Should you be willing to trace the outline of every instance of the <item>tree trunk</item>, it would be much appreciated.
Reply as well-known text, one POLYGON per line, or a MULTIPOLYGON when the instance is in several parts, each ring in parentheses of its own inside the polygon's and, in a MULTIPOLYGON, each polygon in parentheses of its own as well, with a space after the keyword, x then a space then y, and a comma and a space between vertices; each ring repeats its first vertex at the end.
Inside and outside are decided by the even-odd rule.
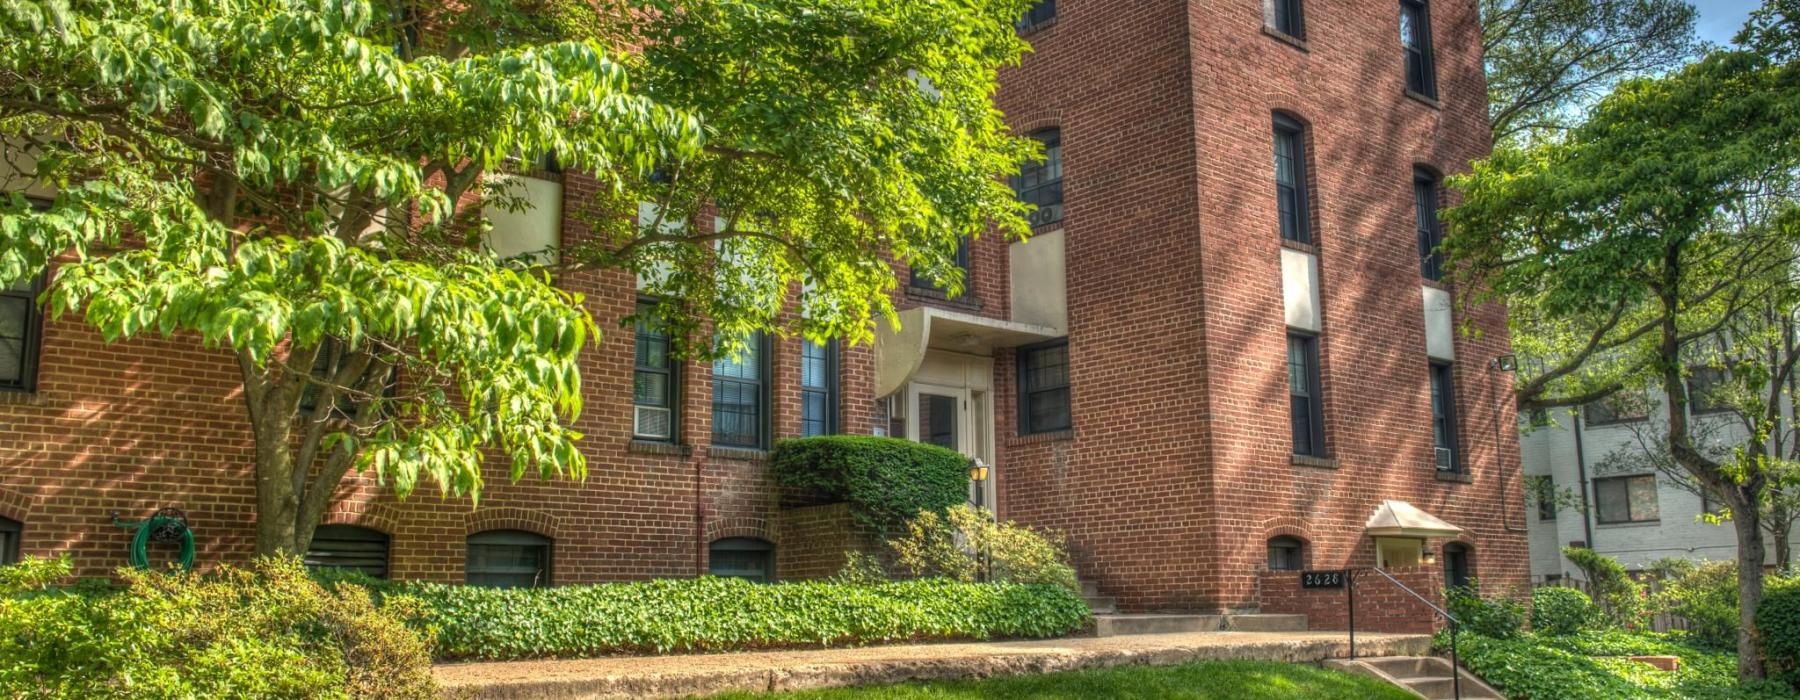
POLYGON ((1740 607, 1740 625, 1738 633, 1738 674, 1740 681, 1763 678, 1765 674, 1761 649, 1760 633, 1755 629, 1755 613, 1763 593, 1763 575, 1765 548, 1760 514, 1753 508, 1747 508, 1743 517, 1733 516, 1738 538, 1738 587, 1740 607))
POLYGON ((1774 564, 1776 569, 1780 571, 1787 571, 1791 565, 1791 536, 1790 531, 1793 520, 1786 518, 1777 519, 1778 526, 1772 531, 1771 536, 1775 558, 1774 564))
POLYGON ((292 456, 288 449, 285 430, 277 430, 265 424, 272 421, 265 418, 254 429, 256 445, 256 493, 257 497, 256 530, 256 551, 257 556, 294 555, 303 553, 296 546, 296 526, 298 521, 299 495, 293 487, 292 476, 292 456))

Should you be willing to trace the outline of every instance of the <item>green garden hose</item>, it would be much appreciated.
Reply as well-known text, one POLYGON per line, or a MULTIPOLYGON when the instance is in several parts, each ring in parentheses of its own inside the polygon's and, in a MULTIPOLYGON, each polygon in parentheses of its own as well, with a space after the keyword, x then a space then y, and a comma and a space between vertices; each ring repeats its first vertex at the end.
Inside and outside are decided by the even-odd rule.
POLYGON ((150 568, 148 549, 151 541, 179 541, 179 562, 185 571, 193 571, 195 558, 195 540, 184 516, 176 509, 163 509, 144 521, 130 522, 120 521, 115 517, 115 525, 136 529, 129 548, 129 561, 132 566, 145 570, 150 568))

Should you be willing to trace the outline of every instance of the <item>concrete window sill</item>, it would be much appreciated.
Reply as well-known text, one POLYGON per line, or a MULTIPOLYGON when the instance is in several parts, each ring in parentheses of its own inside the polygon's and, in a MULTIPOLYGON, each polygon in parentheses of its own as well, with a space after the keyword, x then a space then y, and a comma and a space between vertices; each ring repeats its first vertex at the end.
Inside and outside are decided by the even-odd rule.
POLYGON ((1339 465, 1337 460, 1330 458, 1296 454, 1291 456, 1291 464, 1295 466, 1299 466, 1328 469, 1337 469, 1339 465))
POLYGON ((762 461, 767 459, 767 450, 747 448, 723 446, 708 447, 708 457, 723 459, 753 461, 762 461))

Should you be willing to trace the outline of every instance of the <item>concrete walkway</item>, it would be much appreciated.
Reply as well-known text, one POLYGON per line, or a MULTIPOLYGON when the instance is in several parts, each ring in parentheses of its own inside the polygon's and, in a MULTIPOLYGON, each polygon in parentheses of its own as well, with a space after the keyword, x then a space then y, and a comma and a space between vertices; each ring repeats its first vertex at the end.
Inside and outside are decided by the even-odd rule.
MULTIPOLYGON (((937 679, 958 679, 1127 665, 1168 665, 1201 660, 1257 660, 1310 663, 1347 656, 1348 644, 1343 632, 1200 632, 1193 633, 1074 638, 1040 641, 906 645, 836 649, 454 664, 439 665, 434 672, 449 697, 493 699, 659 698, 701 696, 730 691, 779 691, 937 679)), ((1430 641, 1428 635, 1358 634, 1358 656, 1399 656, 1427 654, 1430 641)))

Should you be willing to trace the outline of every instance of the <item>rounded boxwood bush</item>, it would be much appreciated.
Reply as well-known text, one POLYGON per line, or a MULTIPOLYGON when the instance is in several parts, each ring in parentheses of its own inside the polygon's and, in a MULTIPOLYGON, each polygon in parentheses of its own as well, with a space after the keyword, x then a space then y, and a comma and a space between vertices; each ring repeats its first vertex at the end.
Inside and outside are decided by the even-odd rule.
POLYGON ((790 507, 848 502, 851 516, 860 524, 882 534, 897 530, 907 521, 924 511, 939 512, 968 500, 969 458, 961 453, 938 446, 890 437, 836 435, 783 440, 777 444, 769 461, 772 474, 783 491, 784 504, 790 507))
POLYGON ((1533 631, 1543 635, 1565 636, 1596 626, 1603 614, 1595 603, 1584 593, 1576 589, 1563 587, 1546 587, 1535 589, 1532 593, 1532 603, 1531 620, 1533 631))
POLYGON ((1779 581, 1767 586, 1755 614, 1756 627, 1762 638, 1764 656, 1772 676, 1777 675, 1800 688, 1800 581, 1779 581))

